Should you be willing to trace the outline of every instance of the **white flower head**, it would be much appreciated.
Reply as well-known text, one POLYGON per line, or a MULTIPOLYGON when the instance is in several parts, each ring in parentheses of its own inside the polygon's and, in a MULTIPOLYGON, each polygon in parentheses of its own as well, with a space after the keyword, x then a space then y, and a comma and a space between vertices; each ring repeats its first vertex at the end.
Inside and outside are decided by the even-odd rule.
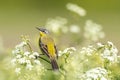
POLYGON ((102 80, 107 80, 108 78, 107 79, 108 74, 107 70, 103 68, 99 67, 92 69, 87 71, 83 76, 82 74, 82 78, 86 80, 99 80, 97 79, 102 80))
POLYGON ((62 51, 58 51, 58 56, 62 56, 63 55, 62 51))
POLYGON ((114 45, 112 42, 108 41, 107 46, 106 44, 107 48, 106 46, 101 55, 101 57, 108 60, 113 63, 116 62, 117 62, 117 58, 118 50, 114 45))
POLYGON ((71 25, 70 28, 70 32, 75 33, 79 33, 80 31, 80 27, 76 25, 71 25))
POLYGON ((16 67, 15 72, 17 75, 21 73, 21 68, 17 68, 16 67))
POLYGON ((113 43, 109 41, 107 42, 109 46, 113 46, 113 43))
POLYGON ((73 47, 69 47, 71 48, 67 48, 62 52, 65 53, 73 53, 71 52, 75 51, 77 50, 73 47))
POLYGON ((87 46, 89 47, 83 47, 81 51, 80 52, 81 54, 85 54, 89 56, 90 56, 95 52, 93 51, 97 51, 95 50, 97 49, 92 46, 87 46))
POLYGON ((35 59, 36 57, 32 54, 30 55, 29 56, 30 59, 35 59))
POLYGON ((97 42, 98 47, 104 47, 104 45, 103 44, 99 42, 98 44, 97 42))
POLYGON ((31 61, 29 60, 24 61, 28 64, 31 64, 31 61))
POLYGON ((35 56, 39 56, 39 53, 37 52, 33 52, 34 57, 35 56))
POLYGON ((25 56, 29 56, 30 54, 31 53, 27 51, 25 52, 24 53, 25 56))
POLYGON ((19 60, 18 58, 18 63, 22 64, 26 63, 26 59, 24 58, 20 58, 19 60))
POLYGON ((100 38, 104 38, 105 35, 103 31, 102 30, 102 26, 101 25, 97 24, 90 20, 87 20, 84 28, 85 31, 84 36, 85 38, 95 41, 99 40, 100 38))
POLYGON ((72 47, 68 48, 67 48, 62 51, 59 51, 58 56, 63 56, 61 55, 66 54, 70 53, 70 54, 74 52, 75 50, 76 52, 76 48, 72 47))
POLYGON ((18 47, 18 49, 26 45, 27 45, 27 43, 23 41, 24 42, 19 43, 21 44, 16 45, 16 48, 15 46, 16 50, 18 47))
POLYGON ((112 52, 117 54, 118 53, 118 49, 116 47, 112 42, 108 41, 108 46, 110 47, 111 51, 112 52))
POLYGON ((33 66, 34 65, 28 64, 26 65, 26 69, 31 70, 32 70, 33 66))
POLYGON ((60 33, 58 32, 62 29, 60 28, 67 27, 65 26, 67 22, 67 20, 65 18, 57 17, 54 19, 51 18, 50 20, 49 18, 46 24, 46 28, 47 26, 51 31, 55 33, 60 33))
POLYGON ((76 13, 80 16, 85 16, 86 14, 86 10, 81 7, 77 5, 72 3, 68 3, 66 6, 68 10, 69 10, 76 13))
POLYGON ((15 56, 17 57, 15 58, 19 58, 18 59, 22 57, 23 56, 19 54, 15 56))
POLYGON ((38 65, 42 65, 41 64, 39 60, 34 60, 34 63, 38 65))
POLYGON ((99 43, 98 45, 98 49, 101 48, 101 55, 102 59, 108 60, 110 63, 114 63, 119 61, 117 60, 118 58, 117 53, 118 55, 118 50, 112 42, 108 41, 107 44, 103 44, 99 43))
POLYGON ((14 49, 16 50, 12 50, 12 54, 15 55, 20 53, 20 49, 14 49))

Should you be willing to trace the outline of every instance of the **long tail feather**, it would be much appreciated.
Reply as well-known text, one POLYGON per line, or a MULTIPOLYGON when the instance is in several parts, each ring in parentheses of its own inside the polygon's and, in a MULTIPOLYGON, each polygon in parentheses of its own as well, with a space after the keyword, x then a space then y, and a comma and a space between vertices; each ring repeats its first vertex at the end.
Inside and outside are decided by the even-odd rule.
POLYGON ((54 70, 58 70, 59 68, 57 63, 55 59, 51 59, 51 63, 53 71, 54 70))

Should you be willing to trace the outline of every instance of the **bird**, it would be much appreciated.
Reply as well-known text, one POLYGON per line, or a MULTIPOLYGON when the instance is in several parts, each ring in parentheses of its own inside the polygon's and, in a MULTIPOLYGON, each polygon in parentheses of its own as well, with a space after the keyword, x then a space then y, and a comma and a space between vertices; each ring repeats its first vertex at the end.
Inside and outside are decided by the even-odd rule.
POLYGON ((52 70, 58 70, 59 68, 56 60, 58 57, 58 53, 55 43, 53 39, 50 35, 49 31, 47 29, 39 27, 35 27, 39 30, 40 37, 39 38, 39 48, 40 48, 42 53, 46 55, 49 59, 52 67, 52 70))

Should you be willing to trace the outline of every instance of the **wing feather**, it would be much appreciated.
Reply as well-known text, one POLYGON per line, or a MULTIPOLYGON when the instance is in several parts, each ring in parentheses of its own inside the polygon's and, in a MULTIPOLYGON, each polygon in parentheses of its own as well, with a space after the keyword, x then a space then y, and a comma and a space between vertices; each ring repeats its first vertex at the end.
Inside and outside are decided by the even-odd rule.
POLYGON ((46 45, 42 43, 41 42, 39 39, 39 45, 42 52, 43 53, 49 57, 50 57, 48 53, 48 50, 47 45, 46 45))

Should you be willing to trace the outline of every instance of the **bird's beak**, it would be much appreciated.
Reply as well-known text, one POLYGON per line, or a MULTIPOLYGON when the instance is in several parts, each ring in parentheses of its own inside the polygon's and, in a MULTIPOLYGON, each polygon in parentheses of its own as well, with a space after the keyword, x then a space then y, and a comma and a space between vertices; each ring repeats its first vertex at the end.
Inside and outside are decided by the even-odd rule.
POLYGON ((40 31, 42 30, 38 27, 35 28, 38 29, 40 31))
POLYGON ((40 33, 40 36, 44 35, 43 34, 42 29, 38 27, 35 28, 38 29, 40 33))

